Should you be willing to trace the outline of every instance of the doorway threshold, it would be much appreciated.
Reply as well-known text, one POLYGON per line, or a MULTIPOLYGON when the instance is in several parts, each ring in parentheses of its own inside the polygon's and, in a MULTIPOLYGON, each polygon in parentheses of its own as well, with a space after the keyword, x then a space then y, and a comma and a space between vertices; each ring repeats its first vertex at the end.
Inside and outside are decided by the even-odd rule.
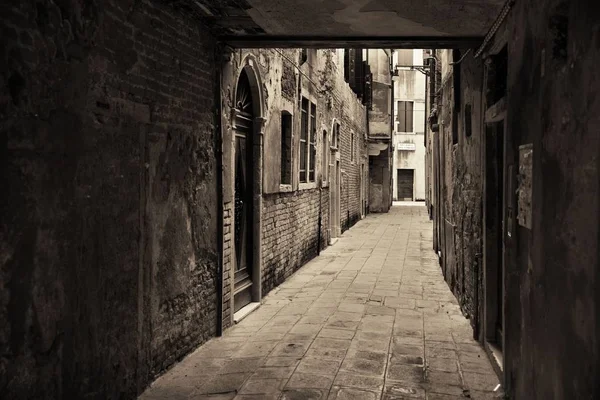
POLYGON ((240 322, 258 308, 260 307, 261 303, 259 302, 252 302, 243 307, 235 313, 234 314, 234 323, 236 324, 240 322))

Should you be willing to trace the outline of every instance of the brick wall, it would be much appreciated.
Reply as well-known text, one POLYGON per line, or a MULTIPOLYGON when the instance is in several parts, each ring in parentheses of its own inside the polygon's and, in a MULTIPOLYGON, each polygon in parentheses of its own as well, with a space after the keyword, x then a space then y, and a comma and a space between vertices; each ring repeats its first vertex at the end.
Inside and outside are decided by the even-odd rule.
MULTIPOLYGON (((234 52, 224 71, 222 91, 225 107, 223 112, 224 140, 224 202, 226 210, 231 208, 230 200, 233 196, 233 164, 231 124, 229 120, 236 82, 242 69, 247 67, 248 58, 260 76, 263 119, 265 119, 263 141, 263 162, 258 168, 262 168, 263 188, 261 213, 262 225, 262 296, 266 294, 317 254, 319 209, 321 212, 321 249, 327 245, 329 224, 329 198, 331 179, 323 187, 319 196, 318 181, 323 169, 321 156, 324 145, 329 149, 330 143, 322 144, 322 132, 327 131, 330 139, 334 118, 340 125, 340 143, 338 147, 342 173, 340 204, 341 228, 346 230, 360 218, 360 164, 365 163, 365 175, 368 169, 365 138, 366 128, 366 114, 364 108, 343 78, 343 65, 337 65, 337 55, 329 50, 309 50, 308 60, 301 65, 299 49, 288 49, 280 51, 265 49, 261 50, 239 50, 234 52), (316 128, 317 146, 316 153, 316 178, 314 183, 299 183, 299 152, 301 97, 306 97, 317 106, 316 128), (293 132, 292 149, 292 184, 281 187, 281 114, 282 110, 292 115, 293 132), (351 150, 355 154, 351 161, 351 150)), ((225 244, 224 263, 224 309, 223 324, 224 328, 231 326, 232 297, 231 292, 231 255, 225 244)), ((230 213, 224 219, 224 229, 228 233, 232 223, 230 213)), ((231 234, 224 233, 224 244, 231 240, 231 234)), ((330 153, 330 163, 334 163, 335 152, 330 153)))
POLYGON ((318 251, 319 205, 321 212, 321 248, 326 247, 329 202, 328 201, 329 195, 327 190, 323 190, 319 197, 319 189, 287 193, 265 195, 263 202, 263 267, 262 280, 263 294, 267 293, 281 283, 308 261, 316 256, 318 251))
POLYGON ((2 61, 0 69, 0 114, 2 186, 10 189, 1 199, 0 330, 0 392, 7 398, 133 398, 152 377, 215 333, 215 277, 217 266, 216 218, 217 214, 214 145, 214 42, 198 21, 157 1, 11 2, 2 5, 2 61))

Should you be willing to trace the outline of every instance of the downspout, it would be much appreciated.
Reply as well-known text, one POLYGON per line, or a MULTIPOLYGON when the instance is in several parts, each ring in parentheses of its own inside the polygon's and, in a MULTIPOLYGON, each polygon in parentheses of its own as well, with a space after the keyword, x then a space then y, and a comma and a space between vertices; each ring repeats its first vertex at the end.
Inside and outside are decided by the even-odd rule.
POLYGON ((320 255, 321 249, 321 244, 322 236, 321 232, 322 228, 322 176, 319 180, 318 184, 319 196, 319 202, 318 223, 318 231, 317 236, 318 240, 317 255, 320 255))
MULTIPOLYGON (((217 305, 217 323, 216 336, 222 336, 223 330, 223 238, 224 240, 223 231, 224 214, 223 199, 223 169, 222 138, 223 136, 221 120, 223 114, 222 109, 221 95, 222 79, 222 62, 219 62, 215 71, 215 77, 216 87, 214 91, 215 101, 215 113, 217 114, 215 120, 215 131, 214 152, 216 160, 217 173, 216 174, 218 218, 219 222, 217 225, 217 276, 216 283, 217 305)), ((215 50, 215 59, 222 60, 223 49, 222 46, 217 46, 215 50)))

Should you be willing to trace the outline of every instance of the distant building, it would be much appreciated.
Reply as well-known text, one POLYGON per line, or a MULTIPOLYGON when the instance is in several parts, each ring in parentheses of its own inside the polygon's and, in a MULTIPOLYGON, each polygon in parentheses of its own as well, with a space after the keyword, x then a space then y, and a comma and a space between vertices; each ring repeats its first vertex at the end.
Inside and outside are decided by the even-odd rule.
POLYGON ((393 66, 394 70, 393 83, 394 102, 393 149, 393 165, 392 172, 394 200, 425 200, 425 109, 426 79, 425 70, 420 68, 423 64, 423 51, 418 49, 401 49, 395 51, 393 55, 393 66))

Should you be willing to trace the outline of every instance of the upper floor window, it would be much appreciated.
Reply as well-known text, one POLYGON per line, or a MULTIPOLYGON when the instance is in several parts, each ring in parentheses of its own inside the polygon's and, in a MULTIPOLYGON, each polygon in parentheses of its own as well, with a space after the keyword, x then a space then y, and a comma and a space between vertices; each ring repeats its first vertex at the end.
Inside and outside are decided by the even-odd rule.
POLYGON ((316 137, 316 105, 303 97, 302 102, 301 128, 300 137, 300 160, 299 179, 301 183, 314 182, 315 178, 316 137))
POLYGON ((414 129, 413 124, 413 109, 414 109, 412 101, 398 101, 397 114, 397 122, 398 120, 397 129, 398 132, 413 132, 414 129))
POLYGON ((333 127, 333 129, 331 141, 331 146, 335 149, 337 149, 339 145, 340 129, 340 124, 336 122, 333 127))
POLYGON ((281 177, 280 184, 291 184, 292 150, 292 115, 284 110, 281 114, 281 177))

